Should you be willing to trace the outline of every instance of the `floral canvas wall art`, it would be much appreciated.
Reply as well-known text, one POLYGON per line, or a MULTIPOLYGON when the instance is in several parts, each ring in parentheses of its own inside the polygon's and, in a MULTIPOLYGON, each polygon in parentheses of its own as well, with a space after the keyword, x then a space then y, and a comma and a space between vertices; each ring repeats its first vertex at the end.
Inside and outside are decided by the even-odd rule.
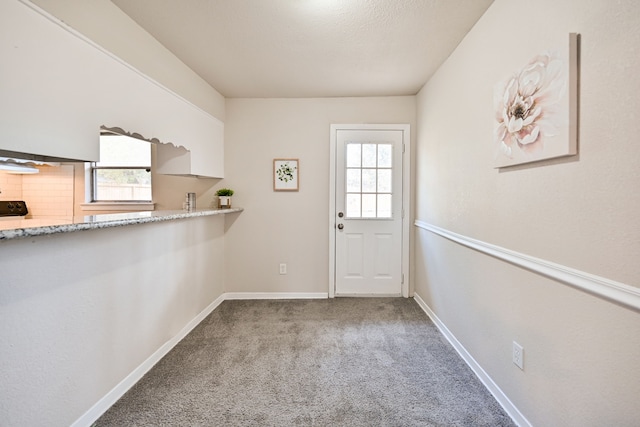
POLYGON ((571 33, 567 42, 560 42, 552 48, 534 55, 530 61, 495 86, 494 95, 495 127, 494 141, 496 153, 495 167, 500 168, 558 157, 573 155, 577 153, 577 34, 571 33))

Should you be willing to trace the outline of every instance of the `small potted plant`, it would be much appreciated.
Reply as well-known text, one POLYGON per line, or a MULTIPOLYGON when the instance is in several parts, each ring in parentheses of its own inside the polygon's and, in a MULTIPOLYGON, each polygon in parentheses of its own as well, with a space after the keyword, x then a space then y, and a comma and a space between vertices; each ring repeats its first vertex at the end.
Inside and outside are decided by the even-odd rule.
POLYGON ((233 189, 223 188, 218 190, 217 190, 216 194, 218 197, 218 208, 231 208, 231 197, 234 193, 233 189))

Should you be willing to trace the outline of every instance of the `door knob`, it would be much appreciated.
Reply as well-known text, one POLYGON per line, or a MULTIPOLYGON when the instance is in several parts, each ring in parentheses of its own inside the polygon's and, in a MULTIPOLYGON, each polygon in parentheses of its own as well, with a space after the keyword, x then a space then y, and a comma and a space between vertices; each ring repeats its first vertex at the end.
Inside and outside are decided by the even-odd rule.
POLYGON ((345 226, 341 223, 337 225, 337 228, 340 230, 342 230, 344 227, 345 226))

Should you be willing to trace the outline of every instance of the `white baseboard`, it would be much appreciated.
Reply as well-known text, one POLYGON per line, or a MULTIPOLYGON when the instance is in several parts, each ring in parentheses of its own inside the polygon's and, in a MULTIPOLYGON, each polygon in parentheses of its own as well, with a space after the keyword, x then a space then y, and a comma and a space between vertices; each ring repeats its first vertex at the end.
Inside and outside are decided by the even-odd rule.
POLYGON ((181 331, 163 345, 94 405, 84 414, 72 424, 72 427, 81 427, 90 426, 134 385, 157 363, 203 320, 216 308, 225 300, 224 294, 215 300, 207 307, 187 324, 181 331))
POLYGON ((329 297, 327 292, 323 293, 298 293, 276 292, 232 292, 223 294, 225 300, 245 300, 268 299, 326 299, 329 297))
POLYGON ((423 310, 431 319, 442 334, 451 344, 463 359, 498 402, 517 425, 523 427, 531 427, 530 423, 504 393, 464 347, 417 293, 414 293, 414 299, 423 310))
POLYGON ((206 308, 189 322, 179 333, 163 345, 139 366, 72 424, 72 427, 83 427, 91 425, 146 374, 153 366, 157 363, 217 307, 225 300, 274 299, 324 299, 328 298, 328 293, 268 293, 239 292, 235 293, 226 293, 221 295, 206 308))

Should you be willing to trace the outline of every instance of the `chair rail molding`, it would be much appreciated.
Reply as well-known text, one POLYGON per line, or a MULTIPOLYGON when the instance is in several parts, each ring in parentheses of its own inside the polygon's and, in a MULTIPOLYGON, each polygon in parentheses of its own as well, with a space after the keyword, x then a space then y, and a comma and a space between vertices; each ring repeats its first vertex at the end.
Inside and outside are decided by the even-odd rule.
POLYGON ((558 264, 511 250, 479 240, 468 237, 420 220, 415 220, 414 225, 419 228, 426 230, 444 238, 474 250, 551 279, 601 298, 634 310, 640 312, 640 289, 629 285, 611 280, 558 264))

